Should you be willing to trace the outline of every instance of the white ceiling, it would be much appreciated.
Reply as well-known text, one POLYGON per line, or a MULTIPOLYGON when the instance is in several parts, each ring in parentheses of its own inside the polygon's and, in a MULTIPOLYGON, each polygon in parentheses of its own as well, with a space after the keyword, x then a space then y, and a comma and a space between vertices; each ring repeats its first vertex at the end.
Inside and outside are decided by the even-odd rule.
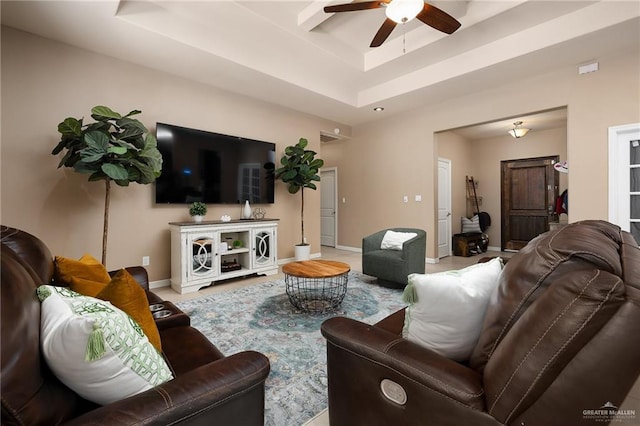
POLYGON ((117 58, 133 62, 346 124, 353 125, 380 118, 372 107, 380 105, 385 107, 383 114, 391 114, 530 76, 557 67, 584 64, 612 51, 638 49, 640 41, 640 2, 636 0, 613 1, 449 0, 431 2, 459 20, 463 25, 455 34, 447 36, 415 20, 397 28, 380 48, 368 48, 371 40, 385 18, 383 9, 325 15, 321 8, 344 1, 263 0, 173 1, 158 0, 60 1, 4 1, 0 3, 3 24, 117 58))

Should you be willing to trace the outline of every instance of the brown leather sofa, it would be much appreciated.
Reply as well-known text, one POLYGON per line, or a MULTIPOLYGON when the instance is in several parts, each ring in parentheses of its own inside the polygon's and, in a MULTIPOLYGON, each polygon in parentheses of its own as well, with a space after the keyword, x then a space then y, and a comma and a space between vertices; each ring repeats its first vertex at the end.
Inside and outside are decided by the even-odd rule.
MULTIPOLYGON (((150 390, 105 406, 100 406, 84 400, 60 382, 48 368, 40 351, 40 303, 36 295, 36 286, 52 282, 54 266, 51 253, 44 243, 28 233, 3 226, 1 230, 1 378, 2 407, 1 418, 3 425, 54 425, 58 424, 107 425, 147 424, 164 425, 173 424, 196 425, 264 425, 264 384, 270 369, 268 358, 258 352, 246 351, 226 357, 199 331, 189 326, 189 318, 170 302, 163 302, 174 314, 157 322, 165 357, 174 373, 174 379, 150 390)), ((158 296, 149 291, 146 270, 141 267, 127 268, 147 291, 150 303, 161 302, 158 296)))
MULTIPOLYGON (((534 425, 557 426, 606 424, 619 418, 605 414, 612 403, 618 408, 640 375, 640 250, 632 235, 604 221, 583 221, 540 235, 509 260, 502 273, 497 291, 491 299, 479 340, 468 363, 456 363, 401 337, 404 309, 372 326, 349 319, 337 317, 323 322, 322 331, 327 340, 329 417, 332 426, 352 425, 534 425), (380 386, 384 379, 390 380, 387 392, 392 398, 385 397, 380 386), (402 400, 403 393, 407 396, 404 404, 393 402, 402 400)), ((640 418, 636 417, 629 422, 635 424, 640 418)))

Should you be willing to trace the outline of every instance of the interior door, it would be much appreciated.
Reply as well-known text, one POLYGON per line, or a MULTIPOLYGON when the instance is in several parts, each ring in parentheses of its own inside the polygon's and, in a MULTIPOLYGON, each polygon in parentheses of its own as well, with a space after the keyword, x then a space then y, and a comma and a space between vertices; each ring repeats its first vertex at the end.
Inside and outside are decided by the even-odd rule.
POLYGON ((336 169, 328 169, 321 171, 321 245, 325 246, 336 247, 337 223, 336 207, 337 202, 336 199, 337 189, 336 169))
POLYGON ((438 258, 442 258, 451 255, 451 166, 451 161, 440 157, 438 160, 438 258))
POLYGON ((640 243, 640 123, 609 128, 609 221, 618 225, 624 230, 632 233, 638 243, 640 243))
POLYGON ((502 204, 501 224, 502 250, 518 250, 525 246, 531 239, 549 230, 550 219, 555 217, 555 201, 558 195, 558 187, 559 175, 552 165, 559 161, 559 156, 550 156, 530 159, 501 161, 501 178, 502 186, 501 190, 502 204))

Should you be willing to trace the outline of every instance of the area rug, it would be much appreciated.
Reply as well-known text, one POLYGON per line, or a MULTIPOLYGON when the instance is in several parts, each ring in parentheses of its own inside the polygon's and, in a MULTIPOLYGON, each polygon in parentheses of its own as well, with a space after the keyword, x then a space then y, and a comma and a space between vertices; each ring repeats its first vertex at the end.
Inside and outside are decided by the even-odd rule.
POLYGON ((323 321, 334 316, 345 316, 372 324, 405 306, 401 299, 402 290, 384 288, 378 285, 374 278, 355 272, 349 273, 347 292, 340 308, 336 312, 325 314, 312 314, 299 312, 290 303, 285 291, 285 280, 277 280, 220 293, 202 298, 176 303, 178 307, 191 317, 192 325, 206 335, 224 354, 229 355, 246 350, 254 350, 264 354, 270 359, 271 371, 266 383, 265 406, 265 425, 270 426, 302 425, 327 407, 326 342, 319 331, 323 321))

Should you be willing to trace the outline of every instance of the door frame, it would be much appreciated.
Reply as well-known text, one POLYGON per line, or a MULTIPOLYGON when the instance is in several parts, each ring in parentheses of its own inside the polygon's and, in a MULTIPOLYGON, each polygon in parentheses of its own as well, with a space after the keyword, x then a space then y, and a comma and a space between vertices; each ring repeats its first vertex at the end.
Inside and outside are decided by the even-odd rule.
MULTIPOLYGON (((440 259, 448 256, 452 256, 452 194, 452 175, 451 171, 452 165, 452 160, 442 157, 438 157, 438 167, 439 167, 440 162, 447 163, 448 175, 447 177, 448 181, 448 201, 447 212, 448 210, 447 222, 448 236, 447 234, 448 248, 448 252, 445 256, 440 256, 439 247, 438 244, 436 248, 437 252, 437 258, 440 259)), ((442 189, 440 183, 440 179, 438 178, 438 193, 439 195, 442 189)), ((438 231, 436 242, 440 240, 439 230, 439 226, 435 227, 438 231)), ((440 197, 438 196, 437 211, 440 207, 439 202, 440 197)), ((437 222, 441 221, 438 217, 437 222)))
POLYGON ((621 140, 627 141, 625 137, 630 136, 636 132, 640 132, 640 123, 608 127, 608 133, 608 201, 609 207, 608 211, 609 221, 619 226, 626 231, 630 231, 630 208, 628 198, 623 202, 621 197, 628 197, 630 191, 629 174, 629 156, 628 145, 620 143, 621 140))
MULTIPOLYGON (((335 211, 334 216, 334 247, 338 247, 338 212, 339 208, 338 199, 338 171, 337 167, 328 167, 320 170, 321 183, 323 173, 332 173, 334 178, 334 183, 333 187, 334 193, 334 207, 335 211)), ((324 185, 321 184, 321 192, 324 185)))

